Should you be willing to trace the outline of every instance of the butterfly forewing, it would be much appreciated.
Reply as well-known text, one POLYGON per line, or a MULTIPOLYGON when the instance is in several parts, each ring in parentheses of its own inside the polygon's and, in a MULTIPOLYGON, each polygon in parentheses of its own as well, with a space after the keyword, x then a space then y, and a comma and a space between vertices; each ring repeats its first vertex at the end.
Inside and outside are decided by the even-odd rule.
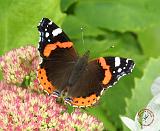
POLYGON ((64 89, 70 73, 71 72, 76 60, 77 60, 77 55, 73 47, 73 44, 65 34, 62 30, 61 28, 60 28, 54 23, 47 18, 43 18, 38 27, 39 33, 40 31, 39 51, 42 58, 42 63, 40 63, 40 67, 38 73, 38 77, 40 82, 44 89, 45 90, 50 94, 54 91, 56 90, 61 91, 64 89))

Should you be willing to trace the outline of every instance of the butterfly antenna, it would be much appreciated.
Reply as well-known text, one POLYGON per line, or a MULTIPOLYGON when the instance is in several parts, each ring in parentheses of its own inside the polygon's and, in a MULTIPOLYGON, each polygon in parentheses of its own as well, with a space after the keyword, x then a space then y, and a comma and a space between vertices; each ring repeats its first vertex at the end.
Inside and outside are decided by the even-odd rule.
POLYGON ((83 50, 86 51, 84 43, 84 36, 83 27, 79 28, 81 29, 81 35, 83 47, 83 50))

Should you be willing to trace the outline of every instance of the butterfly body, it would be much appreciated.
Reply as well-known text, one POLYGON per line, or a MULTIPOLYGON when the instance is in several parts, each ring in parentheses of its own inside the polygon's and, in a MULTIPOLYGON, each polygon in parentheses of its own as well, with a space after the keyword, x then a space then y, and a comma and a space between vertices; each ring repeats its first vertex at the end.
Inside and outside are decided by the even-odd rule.
POLYGON ((63 91, 67 92, 67 97, 63 100, 69 104, 78 107, 85 107, 94 105, 98 101, 104 90, 112 86, 124 75, 129 74, 132 70, 134 66, 134 62, 130 59, 118 57, 101 57, 93 60, 89 60, 89 50, 83 56, 79 57, 74 48, 73 44, 64 32, 56 24, 52 22, 47 18, 43 18, 38 27, 40 34, 39 48, 40 56, 42 57, 42 61, 40 64, 38 71, 38 78, 41 84, 48 94, 52 94, 57 97, 61 97, 60 96, 63 91))
POLYGON ((89 56, 89 51, 87 51, 84 55, 77 60, 74 66, 70 76, 69 78, 68 85, 70 87, 72 87, 80 77, 81 75, 82 73, 83 75, 84 70, 88 69, 87 68, 89 56))

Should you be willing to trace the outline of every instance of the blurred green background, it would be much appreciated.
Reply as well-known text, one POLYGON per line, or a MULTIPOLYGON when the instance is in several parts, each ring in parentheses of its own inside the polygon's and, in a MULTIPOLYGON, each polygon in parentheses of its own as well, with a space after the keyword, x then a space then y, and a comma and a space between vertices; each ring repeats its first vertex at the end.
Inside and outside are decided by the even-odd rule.
POLYGON ((79 54, 83 54, 84 50, 90 49, 92 58, 103 56, 118 56, 131 58, 136 62, 136 66, 132 74, 124 77, 112 88, 105 92, 98 106, 88 109, 87 111, 99 118, 104 124, 106 128, 111 131, 118 130, 128 130, 122 123, 120 119, 120 115, 124 115, 134 119, 135 113, 144 107, 152 97, 150 91, 150 87, 154 79, 158 76, 160 76, 160 19, 160 0, 84 0, 12 0, 0 0, 0 57, 6 52, 14 48, 17 48, 24 45, 31 45, 38 46, 39 34, 37 30, 37 26, 39 22, 43 17, 47 17, 54 21, 57 25, 61 26, 75 44, 75 46, 79 54), (82 34, 81 27, 83 27, 84 39, 84 47, 82 43, 82 34), (112 45, 116 46, 111 49, 112 45))

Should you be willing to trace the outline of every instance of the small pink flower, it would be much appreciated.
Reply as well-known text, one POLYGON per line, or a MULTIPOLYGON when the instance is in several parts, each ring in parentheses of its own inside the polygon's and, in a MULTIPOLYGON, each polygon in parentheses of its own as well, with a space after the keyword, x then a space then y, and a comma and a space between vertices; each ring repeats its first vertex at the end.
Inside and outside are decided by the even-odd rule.
POLYGON ((39 110, 39 106, 36 104, 33 106, 34 112, 37 112, 39 110))

